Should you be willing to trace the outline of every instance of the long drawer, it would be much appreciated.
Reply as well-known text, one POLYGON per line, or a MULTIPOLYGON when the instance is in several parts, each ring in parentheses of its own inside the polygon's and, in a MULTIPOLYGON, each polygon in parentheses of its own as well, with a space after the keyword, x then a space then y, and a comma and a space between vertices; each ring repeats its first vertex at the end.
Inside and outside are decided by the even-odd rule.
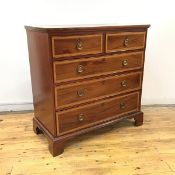
POLYGON ((143 52, 135 52, 133 53, 117 54, 109 56, 94 58, 83 59, 71 61, 60 61, 54 62, 54 79, 55 83, 65 82, 75 80, 91 77, 119 72, 132 70, 143 67, 143 52))
POLYGON ((107 100, 99 101, 101 102, 92 103, 88 105, 73 109, 70 110, 57 112, 56 116, 57 126, 57 133, 58 135, 62 133, 69 132, 74 130, 78 130, 82 128, 87 127, 90 125, 95 124, 101 121, 108 120, 109 120, 115 117, 118 117, 123 114, 138 111, 139 109, 139 92, 135 92, 127 95, 111 98, 107 100))
POLYGON ((142 73, 140 72, 133 72, 135 73, 131 73, 118 76, 111 76, 106 78, 93 80, 91 81, 86 81, 83 83, 76 83, 64 86, 60 86, 56 87, 55 92, 55 100, 56 108, 63 108, 63 107, 81 103, 86 101, 105 97, 106 96, 111 96, 116 95, 120 93, 124 93, 133 90, 137 90, 141 88, 141 81, 142 73))
POLYGON ((68 56, 73 56, 89 54, 94 54, 101 53, 102 51, 103 46, 102 45, 102 34, 97 34, 95 35, 86 35, 68 36, 53 36, 52 39, 52 49, 53 57, 56 58, 68 56))
POLYGON ((111 52, 122 51, 138 49, 143 49, 145 46, 145 32, 124 32, 120 33, 110 33, 106 34, 106 52, 111 52))

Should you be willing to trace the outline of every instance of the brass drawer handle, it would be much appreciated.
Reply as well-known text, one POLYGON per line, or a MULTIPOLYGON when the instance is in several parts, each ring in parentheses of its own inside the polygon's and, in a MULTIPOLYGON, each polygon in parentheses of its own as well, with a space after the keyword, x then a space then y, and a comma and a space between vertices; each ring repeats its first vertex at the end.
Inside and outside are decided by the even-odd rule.
POLYGON ((124 40, 124 46, 127 47, 129 43, 129 38, 126 36, 124 40))
POLYGON ((84 66, 80 64, 80 65, 77 66, 77 72, 80 73, 84 72, 84 66))
POLYGON ((124 102, 120 102, 120 109, 125 109, 126 107, 124 102))
POLYGON ((77 96, 81 97, 85 95, 85 94, 84 90, 78 90, 77 92, 77 96))
POLYGON ((79 38, 78 42, 77 40, 76 49, 80 51, 83 49, 83 43, 79 38))
POLYGON ((127 87, 127 82, 125 80, 121 82, 121 86, 123 87, 127 87))
POLYGON ((122 62, 123 67, 124 66, 127 66, 128 64, 128 60, 126 59, 125 58, 122 62))
POLYGON ((80 115, 79 113, 78 119, 80 122, 84 121, 85 117, 85 115, 81 113, 80 115))

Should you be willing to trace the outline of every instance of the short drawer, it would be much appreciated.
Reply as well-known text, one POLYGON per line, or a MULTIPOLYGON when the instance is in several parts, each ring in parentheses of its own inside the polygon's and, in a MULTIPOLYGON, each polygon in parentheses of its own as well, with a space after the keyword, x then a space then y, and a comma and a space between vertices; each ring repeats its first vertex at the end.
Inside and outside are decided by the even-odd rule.
POLYGON ((143 52, 134 52, 136 53, 120 54, 95 58, 84 59, 71 61, 60 61, 54 62, 54 79, 55 83, 70 81, 92 77, 97 76, 109 74, 125 71, 133 70, 135 69, 142 68, 143 64, 143 52))
POLYGON ((74 83, 73 85, 61 86, 56 87, 55 92, 55 101, 56 107, 57 109, 62 108, 67 106, 76 105, 80 103, 95 100, 106 97, 116 95, 120 93, 129 92, 127 91, 137 90, 141 88, 141 83, 142 73, 140 72, 135 72, 137 73, 132 73, 124 75, 107 77, 107 78, 100 79, 89 81, 87 81, 83 83, 74 83))
POLYGON ((106 52, 112 52, 121 51, 130 50, 139 49, 143 49, 145 45, 145 32, 125 32, 123 33, 112 33, 106 34, 106 52))
POLYGON ((83 55, 90 54, 94 54, 101 53, 102 51, 102 35, 100 34, 96 35, 89 35, 71 36, 53 36, 52 39, 52 49, 53 57, 55 58, 71 56, 83 55))
POLYGON ((103 121, 118 117, 123 114, 138 111, 139 109, 139 92, 135 92, 128 95, 113 98, 96 103, 90 104, 83 107, 81 107, 74 109, 69 110, 60 112, 57 112, 56 116, 57 122, 57 133, 58 135, 65 132, 69 132, 73 130, 77 130, 97 123, 103 121))

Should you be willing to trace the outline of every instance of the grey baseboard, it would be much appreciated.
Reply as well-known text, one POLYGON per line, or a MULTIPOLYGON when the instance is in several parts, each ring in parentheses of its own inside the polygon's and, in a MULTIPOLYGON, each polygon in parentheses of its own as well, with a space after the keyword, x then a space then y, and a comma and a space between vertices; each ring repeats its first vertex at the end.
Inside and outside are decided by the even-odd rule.
POLYGON ((148 105, 142 105, 142 107, 175 107, 175 104, 150 104, 148 105))
POLYGON ((33 109, 33 103, 27 102, 23 102, 25 103, 21 103, 9 104, 0 104, 0 112, 8 112, 23 111, 33 111, 34 107, 33 109))
MULTIPOLYGON (((25 102, 27 103, 23 103, 9 104, 0 104, 0 114, 16 113, 28 113, 33 112, 33 103, 29 103, 25 102)), ((153 104, 149 105, 142 105, 143 110, 144 108, 155 107, 155 108, 158 107, 175 107, 175 104, 153 104)))

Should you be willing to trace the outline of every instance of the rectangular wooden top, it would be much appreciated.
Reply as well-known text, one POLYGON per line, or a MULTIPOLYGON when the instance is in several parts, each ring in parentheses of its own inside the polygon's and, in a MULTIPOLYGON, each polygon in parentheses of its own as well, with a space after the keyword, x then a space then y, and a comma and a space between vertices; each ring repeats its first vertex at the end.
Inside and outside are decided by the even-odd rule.
POLYGON ((103 25, 97 24, 89 25, 85 24, 87 25, 43 25, 25 26, 25 29, 28 30, 40 31, 47 32, 57 32, 55 31, 62 32, 71 31, 73 32, 74 30, 79 31, 85 30, 86 31, 92 31, 96 30, 101 31, 106 31, 106 30, 110 31, 115 30, 119 30, 123 29, 128 30, 137 29, 144 30, 150 27, 150 25, 149 24, 137 25, 127 25, 111 24, 112 25, 106 24, 108 25, 104 24, 103 25))

